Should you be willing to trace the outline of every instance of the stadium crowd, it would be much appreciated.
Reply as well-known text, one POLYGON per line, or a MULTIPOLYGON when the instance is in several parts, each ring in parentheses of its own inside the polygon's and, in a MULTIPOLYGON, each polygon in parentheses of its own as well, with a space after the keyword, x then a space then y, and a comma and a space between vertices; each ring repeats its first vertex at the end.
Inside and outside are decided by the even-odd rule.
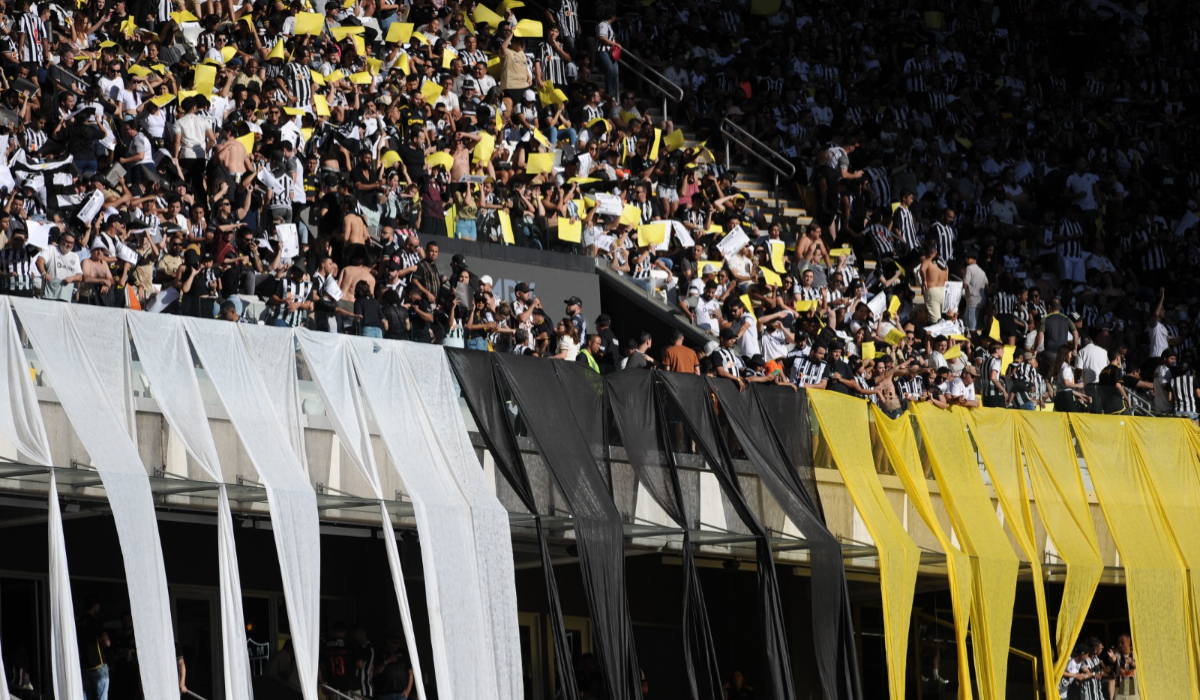
POLYGON ((460 257, 438 259, 440 236, 580 253, 629 278, 714 337, 695 368, 742 381, 776 381, 865 395, 897 414, 909 400, 1030 408, 1120 410, 1133 389, 1152 389, 1156 411, 1196 414, 1197 287, 1189 271, 1200 259, 1200 178, 1194 160, 1196 9, 1179 2, 953 5, 873 1, 836 4, 650 2, 580 8, 574 0, 539 4, 366 0, 341 3, 102 0, 84 4, 19 0, 6 6, 0 31, 2 161, 0 288, 9 294, 269 323, 579 360, 601 371, 650 363, 648 333, 619 343, 603 313, 590 335, 578 297, 556 318, 523 283, 505 300, 460 257), (808 217, 784 217, 739 189, 737 175, 713 158, 726 117, 756 135, 798 166, 788 190, 807 201, 808 217), (620 79, 627 45, 685 90, 673 120, 657 115, 620 79))

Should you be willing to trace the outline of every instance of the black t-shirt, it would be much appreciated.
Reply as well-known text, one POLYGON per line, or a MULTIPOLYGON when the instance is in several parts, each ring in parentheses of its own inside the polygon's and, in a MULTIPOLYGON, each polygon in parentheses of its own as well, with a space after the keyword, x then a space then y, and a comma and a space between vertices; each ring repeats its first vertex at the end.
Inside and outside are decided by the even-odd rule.
POLYGON ((81 668, 86 669, 92 669, 97 668, 106 662, 103 652, 101 639, 106 633, 101 622, 91 615, 86 615, 77 620, 77 641, 81 668))
POLYGON ((601 347, 597 359, 600 364, 604 365, 617 366, 620 360, 619 353, 619 349, 620 345, 618 340, 610 327, 597 332, 601 339, 601 347))
POLYGON ((1097 381, 1099 385, 1112 387, 1125 382, 1125 375, 1124 371, 1120 366, 1112 365, 1108 365, 1100 371, 1097 381))
POLYGON ((425 154, 423 150, 410 141, 404 141, 398 150, 401 160, 410 176, 415 177, 424 171, 425 158, 425 154))
POLYGON ((321 216, 318 223, 318 228, 320 236, 327 236, 333 234, 342 224, 343 215, 338 196, 335 192, 330 192, 322 196, 319 200, 319 207, 323 207, 326 211, 321 216))
POLYGON ((351 651, 346 645, 345 640, 335 639, 325 643, 325 669, 328 674, 326 681, 328 685, 336 690, 346 691, 355 689, 356 683, 354 675, 354 665, 351 651))
POLYGON ((399 694, 407 690, 411 666, 407 654, 404 650, 398 650, 395 654, 381 659, 386 665, 383 670, 374 677, 374 689, 377 695, 399 694))
POLYGON ((379 302, 372 298, 368 297, 356 298, 354 305, 354 313, 358 314, 362 316, 360 323, 362 327, 375 327, 382 328, 382 311, 379 302))
POLYGON ((833 212, 837 211, 839 203, 838 183, 840 179, 840 172, 829 164, 815 168, 813 179, 814 186, 819 198, 820 194, 820 182, 825 181, 827 185, 824 200, 818 203, 828 212, 833 212))
MULTIPOLYGON (((351 175, 352 181, 355 185, 360 184, 373 184, 379 181, 378 172, 373 168, 360 164, 354 167, 351 175)), ((375 197, 379 194, 377 190, 371 189, 357 192, 360 201, 374 205, 375 197)))
MULTIPOLYGON (((411 329, 411 334, 413 342, 429 343, 433 342, 431 334, 431 328, 434 323, 425 321, 420 315, 414 312, 410 315, 411 329)), ((410 307, 415 309, 418 308, 422 311, 432 315, 433 311, 433 306, 427 301, 423 300, 414 304, 410 302, 410 307)))

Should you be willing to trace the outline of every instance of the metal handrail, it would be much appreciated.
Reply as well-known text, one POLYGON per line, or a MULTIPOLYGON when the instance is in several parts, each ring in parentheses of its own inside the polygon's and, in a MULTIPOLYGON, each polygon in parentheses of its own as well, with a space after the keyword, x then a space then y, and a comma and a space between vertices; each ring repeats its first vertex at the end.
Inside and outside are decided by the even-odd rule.
MULTIPOLYGON (((1038 658, 1034 655, 1014 647, 1010 646, 1008 650, 1009 654, 1030 661, 1032 666, 1032 676, 1035 695, 1033 700, 1040 700, 1040 689, 1038 667, 1039 663, 1038 658)), ((952 623, 922 612, 917 611, 913 613, 918 619, 922 619, 948 629, 954 630, 956 626, 952 623)), ((918 685, 918 698, 921 695, 919 683, 918 685)), ((968 640, 971 635, 971 630, 967 631, 968 640)), ((961 678, 959 683, 963 682, 961 678)))
POLYGON ((627 49, 622 48, 621 56, 622 62, 626 59, 631 59, 640 66, 641 70, 634 68, 630 68, 634 73, 648 82, 662 94, 664 98, 678 102, 682 102, 685 95, 683 88, 653 67, 646 61, 627 49), (645 73, 650 73, 655 79, 648 78, 645 73))
POLYGON ((789 178, 794 177, 796 173, 796 166, 776 151, 728 118, 724 118, 721 125, 721 131, 727 137, 726 160, 726 167, 730 164, 729 160, 728 143, 731 140, 772 169, 779 175, 789 178), (753 143, 761 152, 747 144, 737 135, 729 131, 727 127, 731 127, 753 143), (786 171, 773 162, 772 158, 785 165, 787 169, 786 171))
POLYGON ((194 692, 189 689, 189 690, 184 691, 184 694, 190 696, 199 700, 207 700, 207 699, 194 692))
POLYGON ((334 689, 326 684, 322 684, 321 688, 327 692, 337 697, 342 698, 345 700, 355 700, 355 698, 338 690, 334 689))

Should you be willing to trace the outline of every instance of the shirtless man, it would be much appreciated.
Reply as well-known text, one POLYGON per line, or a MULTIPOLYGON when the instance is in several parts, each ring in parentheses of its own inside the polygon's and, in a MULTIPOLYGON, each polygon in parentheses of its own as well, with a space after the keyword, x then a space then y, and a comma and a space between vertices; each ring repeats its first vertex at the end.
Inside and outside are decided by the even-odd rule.
POLYGON ((458 133, 455 139, 455 147, 452 153, 451 182, 460 182, 462 178, 470 173, 470 163, 472 151, 476 143, 481 140, 479 135, 471 133, 458 133))
POLYGON ((105 248, 101 242, 97 241, 92 244, 90 257, 81 263, 82 281, 79 294, 79 300, 84 303, 93 303, 102 305, 102 299, 109 291, 114 281, 108 264, 104 259, 105 248))
POLYGON ((879 405, 886 415, 894 419, 899 417, 903 411, 903 406, 893 381, 895 370, 889 367, 884 359, 878 359, 875 363, 875 370, 871 380, 874 382, 879 405))
POLYGON ((341 237, 345 246, 359 245, 367 246, 369 240, 369 236, 366 224, 363 218, 356 213, 356 201, 348 196, 343 199, 343 221, 341 231, 341 237))
POLYGON ((375 279, 370 267, 367 266, 367 260, 365 250, 361 249, 357 252, 350 252, 348 256, 349 262, 341 269, 338 279, 338 285, 342 292, 342 300, 349 302, 355 302, 354 288, 359 281, 366 281, 373 290, 375 286, 375 279))
POLYGON ((936 323, 942 320, 945 291, 945 286, 949 276, 947 264, 940 258, 936 243, 931 243, 926 246, 920 267, 924 299, 930 323, 936 323))

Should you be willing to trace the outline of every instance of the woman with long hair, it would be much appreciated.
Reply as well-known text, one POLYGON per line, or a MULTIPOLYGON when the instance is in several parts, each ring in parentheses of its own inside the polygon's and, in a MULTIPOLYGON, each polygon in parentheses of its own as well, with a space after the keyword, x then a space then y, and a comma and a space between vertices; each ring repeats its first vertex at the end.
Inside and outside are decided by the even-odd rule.
POLYGON ((1088 401, 1087 395, 1082 393, 1084 386, 1083 382, 1076 381, 1074 368, 1070 365, 1075 356, 1076 352, 1071 346, 1064 346, 1059 348, 1054 361, 1052 379, 1055 388, 1054 407, 1055 412, 1078 412, 1088 401))
POLYGON ((563 317, 555 328, 557 340, 556 352, 551 358, 574 362, 580 349, 580 340, 578 331, 570 318, 563 317))

